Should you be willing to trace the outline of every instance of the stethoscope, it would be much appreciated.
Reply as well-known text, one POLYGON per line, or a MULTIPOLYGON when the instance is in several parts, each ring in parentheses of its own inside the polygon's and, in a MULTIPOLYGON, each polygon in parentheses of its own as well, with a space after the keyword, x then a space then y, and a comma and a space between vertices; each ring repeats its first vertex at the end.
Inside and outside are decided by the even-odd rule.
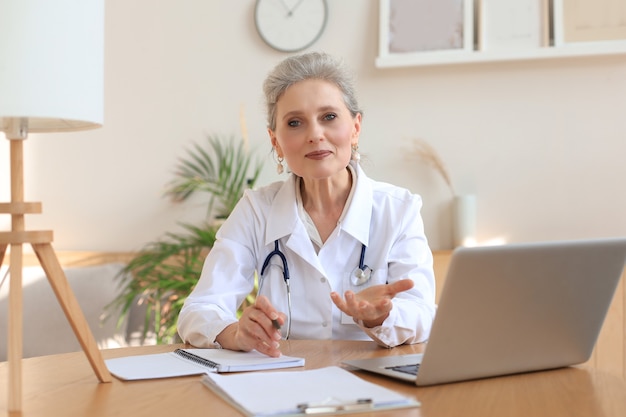
MULTIPOLYGON (((290 287, 290 277, 287 260, 284 254, 279 247, 279 241, 275 240, 275 249, 269 253, 265 259, 260 274, 261 278, 263 278, 265 270, 269 265, 271 260, 275 255, 279 257, 282 263, 283 269, 282 273, 287 292, 288 316, 288 324, 285 339, 288 339, 291 331, 291 315, 292 309, 290 287)), ((372 269, 364 263, 366 248, 365 244, 362 244, 358 267, 353 272, 351 275, 351 283, 356 286, 364 285, 371 277, 372 269)), ((259 285, 258 292, 260 295, 264 281, 265 280, 261 279, 259 285)))

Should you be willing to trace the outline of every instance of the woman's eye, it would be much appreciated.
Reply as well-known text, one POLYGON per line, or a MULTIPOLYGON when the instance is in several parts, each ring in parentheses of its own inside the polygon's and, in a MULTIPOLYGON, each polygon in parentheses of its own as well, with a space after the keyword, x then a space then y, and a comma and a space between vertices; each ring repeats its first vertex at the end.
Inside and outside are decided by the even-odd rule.
POLYGON ((337 116, 337 115, 333 113, 329 113, 324 116, 324 120, 334 120, 337 116))
POLYGON ((300 122, 296 120, 292 120, 288 122, 288 126, 292 127, 296 127, 300 126, 300 122))

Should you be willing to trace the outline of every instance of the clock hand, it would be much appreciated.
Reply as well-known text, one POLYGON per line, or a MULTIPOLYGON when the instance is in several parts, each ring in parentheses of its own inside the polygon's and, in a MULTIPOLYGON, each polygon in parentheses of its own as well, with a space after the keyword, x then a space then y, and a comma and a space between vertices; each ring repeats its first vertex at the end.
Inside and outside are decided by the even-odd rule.
POLYGON ((302 4, 303 0, 299 0, 293 7, 293 8, 289 10, 289 12, 288 16, 294 15, 293 14, 298 7, 302 4))
POLYGON ((280 0, 281 3, 287 12, 287 16, 291 16, 291 10, 285 1, 286 0, 280 0))
POLYGON ((281 3, 285 9, 286 9, 288 13, 287 12, 287 16, 291 16, 292 12, 286 3, 285 0, 281 0, 281 3))
POLYGON ((304 0, 300 0, 290 9, 285 0, 281 0, 281 2, 283 6, 287 11, 287 17, 291 17, 296 9, 301 5, 304 0))

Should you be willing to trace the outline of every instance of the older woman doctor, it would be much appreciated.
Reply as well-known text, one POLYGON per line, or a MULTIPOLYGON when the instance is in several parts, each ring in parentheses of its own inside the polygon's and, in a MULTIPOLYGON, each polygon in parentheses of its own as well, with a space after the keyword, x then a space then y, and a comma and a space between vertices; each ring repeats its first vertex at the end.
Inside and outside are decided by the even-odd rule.
POLYGON ((427 341, 435 313, 435 288, 432 260, 420 215, 421 199, 407 190, 368 178, 359 165, 358 146, 362 117, 356 101, 351 78, 343 66, 327 54, 309 53, 288 58, 275 67, 264 83, 268 114, 268 132, 278 160, 278 172, 282 173, 285 160, 291 172, 286 180, 255 190, 248 190, 219 231, 215 244, 206 259, 199 282, 187 299, 178 318, 178 331, 184 341, 199 347, 221 347, 234 350, 257 350, 271 356, 280 356, 280 338, 303 339, 371 339, 385 347, 427 341), (238 320, 237 310, 254 286, 255 276, 259 276, 259 291, 254 305, 245 309, 238 320))

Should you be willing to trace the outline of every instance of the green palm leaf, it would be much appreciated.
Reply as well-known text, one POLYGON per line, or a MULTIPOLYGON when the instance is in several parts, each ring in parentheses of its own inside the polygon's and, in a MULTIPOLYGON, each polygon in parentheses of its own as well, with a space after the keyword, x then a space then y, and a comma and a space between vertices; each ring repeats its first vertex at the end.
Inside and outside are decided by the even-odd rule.
MULTIPOLYGON (((167 186, 166 195, 178 202, 183 202, 196 193, 205 193, 209 195, 206 221, 200 225, 181 224, 185 232, 179 233, 167 233, 161 238, 145 245, 120 273, 121 291, 117 298, 107 306, 108 313, 119 312, 118 326, 122 324, 134 306, 139 305, 145 306, 143 337, 154 331, 157 343, 172 343, 177 341, 176 320, 185 300, 197 282, 206 255, 215 242, 215 235, 219 226, 211 220, 215 218, 227 218, 247 188, 255 185, 263 165, 259 160, 253 161, 250 154, 244 149, 242 141, 236 144, 232 139, 225 141, 209 136, 205 144, 194 143, 187 151, 185 158, 180 159, 176 168, 174 180, 167 186)), ((253 303, 253 295, 247 301, 253 303)))
POLYGON ((225 145, 218 137, 208 137, 209 152, 196 142, 187 152, 186 158, 180 160, 175 173, 175 177, 165 193, 176 201, 184 201, 197 192, 204 192, 210 195, 207 212, 217 218, 224 218, 228 216, 241 197, 245 188, 253 186, 256 182, 262 168, 260 161, 256 161, 255 166, 250 174, 250 168, 253 161, 241 142, 234 146, 232 139, 225 145))

